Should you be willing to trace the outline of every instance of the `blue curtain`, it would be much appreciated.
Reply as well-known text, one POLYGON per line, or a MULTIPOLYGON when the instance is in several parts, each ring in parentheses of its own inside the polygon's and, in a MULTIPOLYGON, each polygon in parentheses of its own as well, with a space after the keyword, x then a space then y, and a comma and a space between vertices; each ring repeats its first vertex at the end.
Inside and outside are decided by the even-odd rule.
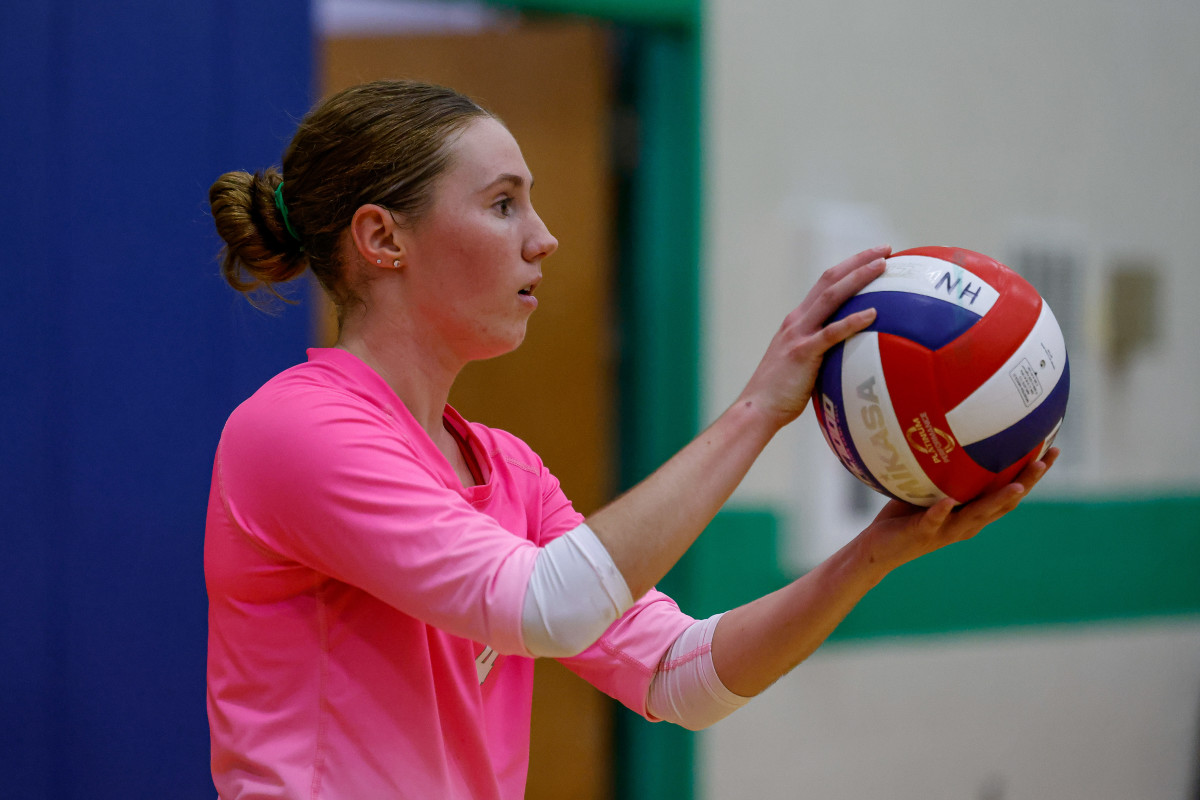
POLYGON ((179 0, 102 3, 63 0, 6 4, 0 15, 0 343, 0 643, 0 766, 6 798, 211 798, 204 678, 206 607, 202 569, 203 524, 213 451, 227 413, 271 374, 302 359, 310 328, 307 303, 264 316, 223 284, 216 259, 219 245, 207 208, 207 187, 223 171, 273 165, 312 98, 312 38, 308 3, 179 0))

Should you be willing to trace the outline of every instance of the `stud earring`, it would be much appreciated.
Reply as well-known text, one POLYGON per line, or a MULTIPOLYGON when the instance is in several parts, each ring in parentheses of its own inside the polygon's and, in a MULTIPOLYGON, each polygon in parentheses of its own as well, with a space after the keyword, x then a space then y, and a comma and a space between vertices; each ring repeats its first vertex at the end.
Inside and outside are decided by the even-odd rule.
POLYGON ((377 259, 376 263, 378 264, 382 264, 382 259, 377 259))
POLYGON ((399 259, 397 259, 393 261, 393 267, 398 268, 399 268, 401 263, 399 259))

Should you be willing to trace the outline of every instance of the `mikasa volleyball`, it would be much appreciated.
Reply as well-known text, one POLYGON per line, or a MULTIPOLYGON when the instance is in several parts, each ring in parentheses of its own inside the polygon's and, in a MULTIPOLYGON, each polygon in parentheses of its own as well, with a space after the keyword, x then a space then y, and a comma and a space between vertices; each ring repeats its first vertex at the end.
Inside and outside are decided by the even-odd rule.
POLYGON ((1010 482, 1026 464, 1046 453, 1062 423, 1069 393, 1069 365, 1063 334, 1050 308, 1030 283, 995 259, 972 251, 947 247, 924 247, 902 251, 889 257, 883 274, 839 308, 832 320, 869 307, 878 310, 874 324, 826 353, 812 399, 821 429, 831 448, 850 472, 877 491, 915 505, 928 506, 948 496, 961 503, 1010 482))

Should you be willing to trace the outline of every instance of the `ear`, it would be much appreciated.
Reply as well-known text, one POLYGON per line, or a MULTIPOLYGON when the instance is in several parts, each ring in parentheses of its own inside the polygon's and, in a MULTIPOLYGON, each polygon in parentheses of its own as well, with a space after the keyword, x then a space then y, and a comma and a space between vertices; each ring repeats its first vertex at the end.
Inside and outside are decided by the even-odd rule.
POLYGON ((388 269, 404 265, 405 257, 398 225, 390 211, 376 204, 365 204, 356 210, 349 226, 352 238, 356 249, 367 264, 388 269))

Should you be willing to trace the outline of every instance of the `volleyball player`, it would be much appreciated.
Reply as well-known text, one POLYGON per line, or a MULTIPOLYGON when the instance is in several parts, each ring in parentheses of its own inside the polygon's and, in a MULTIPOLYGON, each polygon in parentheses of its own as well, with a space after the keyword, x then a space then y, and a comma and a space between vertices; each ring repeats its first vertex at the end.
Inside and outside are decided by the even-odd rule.
POLYGON ((348 89, 326 100, 302 121, 277 170, 226 173, 210 189, 214 219, 225 244, 224 275, 238 291, 269 289, 311 270, 338 310, 338 342, 270 380, 230 416, 216 453, 205 539, 205 572, 210 601, 208 696, 214 782, 222 799, 303 798, 331 800, 523 797, 526 778, 534 657, 554 658, 646 718, 703 729, 744 704, 811 653, 869 589, 900 564, 970 535, 1014 508, 1056 457, 1031 465, 1014 483, 955 511, 949 500, 924 510, 892 502, 861 535, 826 562, 780 591, 707 620, 694 620, 653 587, 702 532, 774 434, 804 411, 823 352, 871 322, 871 310, 825 325, 833 310, 882 272, 887 247, 864 251, 829 269, 783 323, 742 394, 716 421, 649 478, 586 519, 576 512, 551 473, 518 437, 465 420, 446 404, 453 381, 465 364, 519 347, 535 308, 545 262, 558 245, 531 204, 532 176, 512 135, 496 117, 452 90, 411 82, 378 82, 348 89))

